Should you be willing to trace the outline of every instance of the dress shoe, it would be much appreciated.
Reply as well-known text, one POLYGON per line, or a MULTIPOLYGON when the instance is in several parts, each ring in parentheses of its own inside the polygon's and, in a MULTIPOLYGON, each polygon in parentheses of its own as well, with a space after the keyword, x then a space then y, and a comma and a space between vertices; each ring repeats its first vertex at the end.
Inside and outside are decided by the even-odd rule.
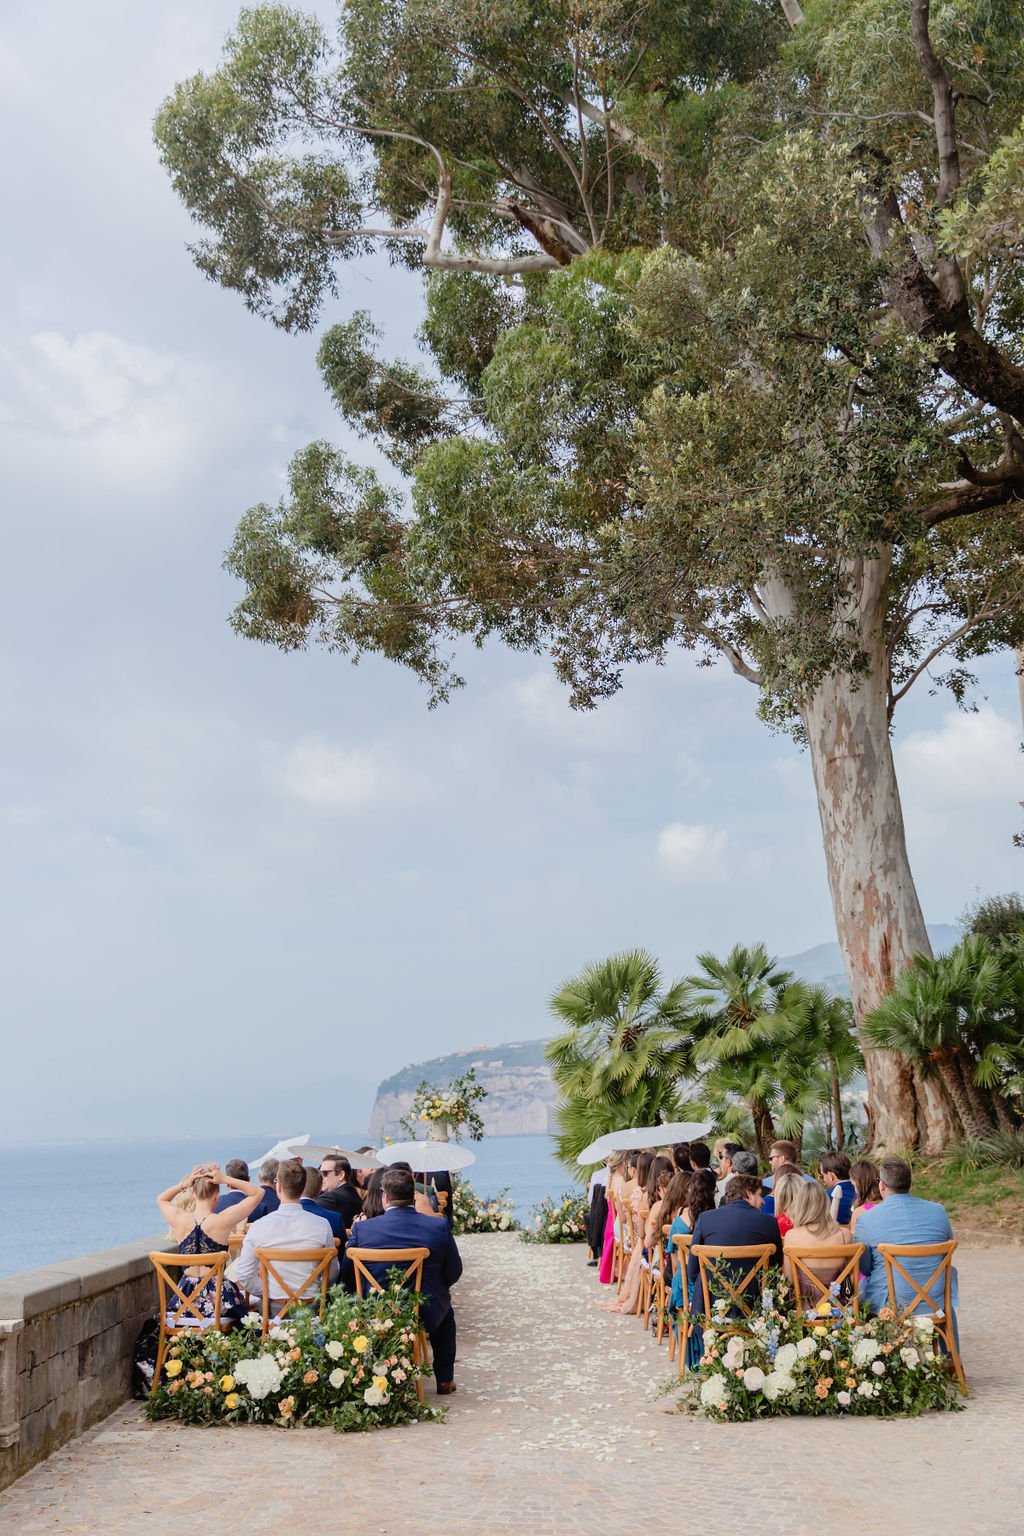
POLYGON ((438 1383, 436 1389, 438 1395, 450 1395, 455 1393, 457 1389, 455 1381, 444 1383, 438 1383))

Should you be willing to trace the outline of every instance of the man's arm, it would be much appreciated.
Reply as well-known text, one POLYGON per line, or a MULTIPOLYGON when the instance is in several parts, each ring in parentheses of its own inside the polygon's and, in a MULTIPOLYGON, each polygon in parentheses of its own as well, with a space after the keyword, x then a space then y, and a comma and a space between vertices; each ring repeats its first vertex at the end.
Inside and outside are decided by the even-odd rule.
POLYGON ((463 1272, 463 1263, 454 1237, 448 1234, 442 1265, 442 1278, 445 1285, 449 1287, 457 1282, 461 1277, 463 1272))
POLYGON ((260 1265, 255 1256, 255 1249, 260 1240, 255 1223, 245 1235, 240 1253, 234 1271, 237 1284, 251 1294, 260 1292, 260 1265))
POLYGON ((687 1278, 694 1283, 699 1275, 699 1261, 692 1251, 693 1246, 704 1242, 703 1221, 703 1213, 698 1219, 693 1231, 690 1252, 687 1263, 687 1278))

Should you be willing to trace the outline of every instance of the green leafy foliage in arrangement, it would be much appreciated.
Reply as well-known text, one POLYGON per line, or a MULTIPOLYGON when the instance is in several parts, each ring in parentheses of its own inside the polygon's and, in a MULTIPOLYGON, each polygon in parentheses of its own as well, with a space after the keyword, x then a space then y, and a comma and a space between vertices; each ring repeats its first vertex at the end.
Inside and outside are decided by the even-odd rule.
POLYGON ((686 1381, 681 1408, 714 1420, 736 1422, 783 1415, 915 1416, 929 1410, 957 1409, 961 1406, 956 1379, 936 1351, 933 1324, 926 1316, 898 1322, 887 1307, 876 1316, 852 1321, 828 1300, 810 1317, 792 1310, 788 1284, 779 1277, 776 1285, 764 1288, 760 1313, 742 1330, 729 1322, 726 1303, 718 1303, 715 1320, 703 1333, 703 1352, 699 1365, 686 1381))
POLYGON ((436 1417, 436 1412, 418 1400, 416 1382, 427 1370, 412 1363, 417 1298, 398 1284, 362 1300, 334 1288, 322 1320, 307 1308, 288 1315, 261 1340, 258 1314, 250 1314, 250 1322, 225 1335, 210 1329, 187 1335, 173 1343, 157 1389, 146 1405, 153 1419, 173 1418, 194 1425, 255 1422, 283 1426, 331 1427, 339 1431, 360 1430, 436 1417))
POLYGON ((933 959, 922 955, 897 978, 893 991, 865 1021, 865 1033, 877 1047, 902 1053, 923 1075, 937 1079, 956 1117, 962 1137, 985 1142, 996 1129, 1009 1133, 1021 1127, 1021 1105, 1024 1100, 1024 938, 1004 937, 995 942, 972 932, 950 951, 933 959))
POLYGON ((527 1242, 546 1243, 565 1243, 586 1241, 587 1201, 581 1193, 569 1191, 560 1198, 546 1197, 531 1210, 528 1221, 521 1234, 522 1239, 527 1242))
POLYGON ((492 1233, 518 1230, 519 1225, 508 1189, 502 1189, 497 1196, 485 1198, 477 1194, 470 1182, 460 1175, 453 1175, 453 1230, 456 1235, 467 1233, 492 1233))
POLYGON ((423 1079, 418 1086, 409 1109, 401 1120, 401 1124, 411 1137, 425 1125, 447 1125, 458 1142, 465 1133, 471 1140, 480 1141, 484 1133, 484 1123, 477 1106, 487 1097, 487 1090, 477 1081, 475 1069, 471 1068, 455 1077, 442 1090, 423 1079))

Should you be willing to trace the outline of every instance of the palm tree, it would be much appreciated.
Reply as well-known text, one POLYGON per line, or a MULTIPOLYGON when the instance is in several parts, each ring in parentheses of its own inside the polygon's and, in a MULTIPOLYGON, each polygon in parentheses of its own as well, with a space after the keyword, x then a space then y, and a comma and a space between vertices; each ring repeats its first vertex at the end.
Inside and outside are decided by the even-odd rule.
POLYGON ((1020 967, 1016 946, 993 946, 981 935, 969 935, 952 950, 933 959, 920 954, 898 978, 893 990, 864 1022, 865 1033, 879 1047, 897 1052, 915 1062, 922 1075, 939 1078, 967 1136, 981 1139, 992 1133, 996 1116, 1002 1126, 1010 1121, 1000 1089, 1003 1066, 1015 1037, 1019 1042, 1020 1007, 1015 1001, 1015 973, 1020 967))
POLYGON ((682 1117, 689 1110, 680 1084, 691 1072, 692 1060, 687 1028, 686 985, 677 981, 664 992, 658 962, 644 950, 630 950, 589 965, 576 977, 563 984, 550 1000, 551 1011, 566 1028, 547 1044, 545 1052, 561 1095, 557 1116, 556 1150, 559 1158, 577 1174, 576 1156, 591 1141, 609 1131, 682 1117))
POLYGON ((736 1117, 735 1101, 743 1101, 750 1113, 759 1154, 766 1158, 773 1140, 782 1135, 801 1143, 805 1121, 827 1103, 834 1087, 825 1038, 828 1027, 836 1030, 836 1067, 841 1081, 847 1065, 838 1066, 838 1013, 827 1006, 828 993, 807 986, 779 967, 761 943, 750 947, 736 945, 724 961, 708 953, 699 957, 700 972, 690 979, 695 1064, 700 1073, 699 1093, 724 1125, 736 1117))
POLYGON ((823 1092, 821 1098, 830 1102, 836 1148, 843 1149, 846 1139, 841 1092, 863 1067, 863 1058, 858 1042, 851 1003, 820 985, 808 987, 810 1039, 808 1043, 811 1054, 820 1062, 822 1071, 827 1075, 827 1093, 823 1092))

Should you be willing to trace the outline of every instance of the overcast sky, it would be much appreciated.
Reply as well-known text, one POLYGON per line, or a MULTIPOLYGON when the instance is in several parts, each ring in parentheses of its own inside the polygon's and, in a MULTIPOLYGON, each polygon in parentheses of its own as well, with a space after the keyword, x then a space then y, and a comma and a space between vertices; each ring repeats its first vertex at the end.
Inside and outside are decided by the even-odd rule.
MULTIPOLYGON (((276 653, 234 637, 226 618, 239 593, 219 567, 238 517, 250 503, 279 495, 290 454, 316 436, 343 437, 312 367, 317 338, 282 336, 200 276, 184 248, 191 231, 151 147, 150 118, 177 79, 214 63, 237 7, 224 1, 53 3, 8 12, 0 47, 5 235, 0 252, 6 318, 0 360, 5 571, 0 636, 0 931, 4 1088, 0 1139, 276 1128, 364 1124, 376 1081, 409 1061, 451 1049, 546 1034, 545 998, 584 962, 632 944, 652 947, 671 974, 687 971, 697 950, 761 938, 784 955, 834 937, 807 757, 755 721, 755 692, 722 668, 699 672, 686 656, 630 675, 623 693, 592 716, 571 713, 546 661, 489 649, 466 659, 469 687, 432 714, 416 682, 389 664, 276 653)), ((1023 855, 1011 848, 1022 792, 1015 676, 1008 654, 986 663, 979 712, 967 715, 923 689, 902 707, 897 747, 913 863, 929 920, 951 921, 973 895, 1019 887, 1023 855)), ((419 303, 416 281, 369 261, 344 270, 342 296, 325 323, 364 306, 387 318, 393 348, 410 348, 419 303)))

